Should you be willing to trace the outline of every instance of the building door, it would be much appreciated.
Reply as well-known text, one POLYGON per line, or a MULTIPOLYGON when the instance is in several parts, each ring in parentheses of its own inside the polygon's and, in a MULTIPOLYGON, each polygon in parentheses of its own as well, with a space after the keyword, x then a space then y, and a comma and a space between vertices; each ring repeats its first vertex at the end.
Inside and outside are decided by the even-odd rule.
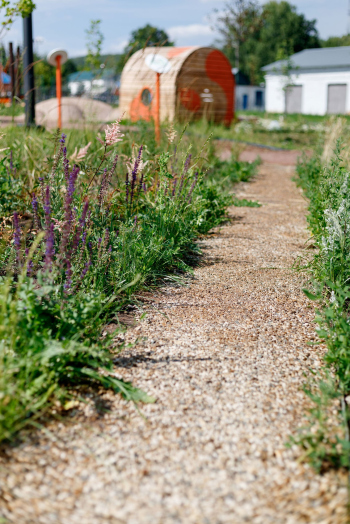
POLYGON ((286 113, 302 113, 302 86, 287 86, 285 94, 285 101, 286 113))
POLYGON ((259 90, 260 91, 256 91, 255 96, 255 103, 256 107, 261 108, 262 108, 263 104, 263 92, 259 90))
POLYGON ((346 111, 346 98, 347 84, 329 84, 328 87, 328 94, 327 113, 332 114, 344 114, 346 111))
POLYGON ((248 105, 249 101, 248 94, 243 94, 243 110, 247 110, 248 109, 248 105))

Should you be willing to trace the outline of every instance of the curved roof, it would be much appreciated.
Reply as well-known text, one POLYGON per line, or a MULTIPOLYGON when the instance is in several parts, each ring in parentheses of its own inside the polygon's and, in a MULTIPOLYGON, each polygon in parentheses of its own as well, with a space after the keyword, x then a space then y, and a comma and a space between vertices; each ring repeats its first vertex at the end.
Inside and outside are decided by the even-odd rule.
MULTIPOLYGON (((307 49, 295 54, 290 57, 291 62, 296 69, 317 69, 350 68, 350 46, 342 46, 340 47, 321 48, 311 49, 307 49)), ((262 71, 269 72, 278 72, 287 61, 280 60, 262 67, 262 71)))
POLYGON ((171 67, 170 71, 162 75, 164 81, 172 77, 176 76, 184 62, 194 51, 200 48, 200 46, 174 47, 170 46, 166 47, 147 47, 134 53, 126 63, 123 69, 121 82, 123 82, 123 77, 129 76, 131 74, 140 78, 144 73, 147 77, 150 73, 154 74, 145 63, 145 57, 149 54, 158 54, 165 57, 170 61, 171 67))

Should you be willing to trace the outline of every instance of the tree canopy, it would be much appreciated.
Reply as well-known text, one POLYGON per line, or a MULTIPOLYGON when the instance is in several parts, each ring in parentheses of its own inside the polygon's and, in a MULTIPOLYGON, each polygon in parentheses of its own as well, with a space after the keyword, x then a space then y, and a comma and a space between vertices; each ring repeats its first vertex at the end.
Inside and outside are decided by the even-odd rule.
POLYGON ((323 47, 331 47, 346 46, 350 46, 350 34, 345 34, 347 35, 339 36, 341 37, 335 36, 329 37, 328 39, 324 40, 321 41, 322 48, 323 47))
POLYGON ((146 47, 162 46, 173 46, 174 42, 170 41, 169 36, 165 31, 149 24, 146 24, 145 26, 138 29, 132 32, 130 39, 119 62, 119 69, 121 70, 130 56, 137 51, 146 47))
POLYGON ((307 20, 304 15, 298 13, 296 7, 284 0, 280 2, 270 1, 262 6, 255 0, 232 0, 227 3, 223 13, 217 17, 217 27, 222 37, 222 48, 234 66, 238 67, 240 71, 249 77, 251 83, 256 84, 263 80, 261 67, 277 60, 282 56, 289 56, 304 49, 317 47, 321 45, 316 27, 316 20, 307 20))

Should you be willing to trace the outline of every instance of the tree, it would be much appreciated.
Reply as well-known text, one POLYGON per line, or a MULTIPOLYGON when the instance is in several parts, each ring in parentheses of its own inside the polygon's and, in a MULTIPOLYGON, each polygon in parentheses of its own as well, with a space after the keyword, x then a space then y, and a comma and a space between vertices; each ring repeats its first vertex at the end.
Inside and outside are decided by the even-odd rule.
POLYGON ((330 37, 326 40, 322 40, 321 43, 322 47, 331 47, 346 46, 350 46, 350 34, 348 34, 338 37, 336 36, 330 37))
MULTIPOLYGON (((245 55, 243 46, 258 32, 262 25, 262 10, 256 0, 235 0, 226 4, 224 12, 217 17, 216 26, 223 39, 224 44, 223 49, 230 59, 232 64, 238 69, 240 69, 241 63, 244 64, 246 58, 240 56, 241 51, 245 55)), ((219 13, 218 9, 213 12, 219 13)))
POLYGON ((28 17, 36 7, 35 3, 31 0, 19 0, 12 2, 9 0, 0 0, 0 13, 3 9, 5 11, 1 18, 3 18, 1 24, 0 35, 4 31, 10 28, 14 20, 18 16, 22 16, 24 18, 28 17))
POLYGON ((118 67, 120 71, 121 70, 131 55, 137 51, 146 47, 163 46, 173 46, 175 42, 171 42, 167 33, 163 30, 147 24, 143 27, 136 30, 131 33, 131 37, 127 45, 124 49, 124 52, 121 56, 118 67))
POLYGON ((277 60, 283 50, 288 49, 291 54, 310 48, 321 47, 316 26, 316 20, 307 20, 303 14, 297 13, 297 8, 286 1, 271 1, 260 7, 256 0, 232 0, 226 5, 224 13, 218 19, 219 29, 223 38, 223 50, 234 65, 235 61, 227 50, 232 49, 233 43, 237 42, 239 46, 239 69, 250 78, 251 83, 255 84, 263 81, 262 67, 277 60), (239 32, 234 28, 242 26, 244 38, 238 40, 239 32), (244 9, 238 9, 244 4, 244 9))
POLYGON ((102 46, 104 39, 103 35, 100 28, 101 20, 91 20, 89 29, 85 31, 87 36, 87 55, 85 61, 85 63, 88 69, 96 69, 100 67, 100 62, 102 46))

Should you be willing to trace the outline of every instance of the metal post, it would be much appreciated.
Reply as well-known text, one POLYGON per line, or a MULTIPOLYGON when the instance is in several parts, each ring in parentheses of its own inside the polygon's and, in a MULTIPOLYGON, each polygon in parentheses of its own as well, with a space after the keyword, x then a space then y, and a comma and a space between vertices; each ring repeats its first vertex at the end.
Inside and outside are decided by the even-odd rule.
POLYGON ((21 55, 20 48, 18 45, 16 55, 15 75, 15 94, 17 98, 20 98, 21 94, 21 84, 20 69, 21 55))
POLYGON ((33 53, 33 42, 32 19, 31 13, 29 16, 23 19, 23 30, 24 44, 23 63, 24 85, 25 107, 25 122, 27 127, 35 125, 35 101, 34 78, 34 69, 33 64, 34 60, 33 53))
POLYGON ((9 44, 9 69, 11 80, 11 104, 15 103, 14 102, 15 94, 15 65, 14 60, 13 45, 11 41, 9 44))
POLYGON ((62 87, 61 66, 61 57, 59 54, 56 58, 56 95, 58 103, 58 128, 61 129, 62 127, 62 111, 61 107, 62 103, 62 87))
POLYGON ((156 75, 156 104, 155 125, 155 133, 156 141, 159 146, 160 142, 160 78, 161 74, 157 72, 156 75))

